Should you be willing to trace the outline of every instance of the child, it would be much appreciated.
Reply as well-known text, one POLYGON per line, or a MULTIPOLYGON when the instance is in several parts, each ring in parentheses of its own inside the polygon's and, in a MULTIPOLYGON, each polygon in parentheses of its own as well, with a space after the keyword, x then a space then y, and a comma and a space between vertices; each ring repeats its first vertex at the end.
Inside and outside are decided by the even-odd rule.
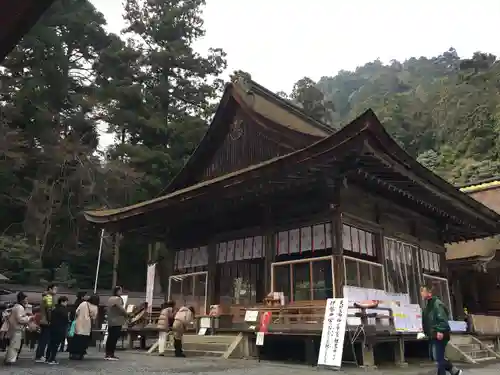
POLYGON ((60 296, 58 300, 56 305, 51 314, 50 331, 50 339, 47 351, 46 358, 46 363, 51 364, 58 364, 56 360, 56 356, 59 348, 66 336, 67 328, 68 330, 69 318, 67 305, 68 303, 68 298, 64 296, 60 296))

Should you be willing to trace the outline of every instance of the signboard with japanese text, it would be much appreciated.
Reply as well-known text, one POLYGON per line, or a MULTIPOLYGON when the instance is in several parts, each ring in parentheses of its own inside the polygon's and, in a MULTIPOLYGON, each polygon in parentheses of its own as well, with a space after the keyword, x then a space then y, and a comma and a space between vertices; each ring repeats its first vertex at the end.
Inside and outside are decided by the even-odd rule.
POLYGON ((341 367, 348 311, 348 298, 335 298, 333 299, 327 299, 324 318, 318 361, 318 365, 337 367, 341 367))

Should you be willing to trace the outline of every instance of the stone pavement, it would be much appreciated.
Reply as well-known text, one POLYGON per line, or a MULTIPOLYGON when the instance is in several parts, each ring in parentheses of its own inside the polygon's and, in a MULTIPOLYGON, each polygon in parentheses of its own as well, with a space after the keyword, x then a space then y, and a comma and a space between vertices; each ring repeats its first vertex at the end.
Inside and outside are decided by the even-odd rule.
MULTIPOLYGON (((144 374, 159 375, 163 374, 182 375, 208 374, 213 375, 308 375, 312 374, 325 375, 357 375, 369 373, 371 375, 393 375, 402 374, 407 375, 434 374, 430 367, 420 368, 413 366, 403 369, 382 369, 365 371, 361 369, 345 369, 338 371, 323 369, 318 369, 301 365, 264 362, 259 362, 252 360, 225 360, 214 358, 206 358, 196 357, 181 359, 166 357, 150 356, 144 353, 122 352, 120 356, 121 360, 117 362, 104 361, 100 353, 91 352, 85 360, 80 362, 69 361, 66 354, 60 356, 60 363, 57 367, 43 364, 36 364, 32 361, 30 353, 23 353, 18 364, 14 367, 0 367, 0 375, 73 375, 108 374, 113 375, 144 374)), ((500 371, 500 363, 486 367, 466 369, 464 375, 498 375, 500 371)))

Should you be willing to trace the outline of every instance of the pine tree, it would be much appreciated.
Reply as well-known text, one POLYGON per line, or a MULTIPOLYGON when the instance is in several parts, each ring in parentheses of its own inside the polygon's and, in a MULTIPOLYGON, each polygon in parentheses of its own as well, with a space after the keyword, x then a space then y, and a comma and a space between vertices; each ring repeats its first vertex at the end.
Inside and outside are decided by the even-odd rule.
MULTIPOLYGON (((114 158, 125 161, 144 176, 145 198, 160 194, 171 179, 180 169, 197 144, 206 129, 206 123, 212 113, 214 100, 220 92, 223 83, 216 78, 226 67, 224 51, 212 48, 207 56, 203 56, 193 50, 193 43, 204 35, 201 9, 205 2, 201 0, 186 1, 180 0, 147 1, 127 0, 125 4, 125 19, 128 25, 124 32, 130 39, 123 57, 126 61, 134 60, 131 66, 133 79, 125 84, 130 95, 119 94, 113 104, 122 110, 110 112, 110 124, 119 140, 110 151, 114 158), (125 111, 129 100, 129 108, 134 108, 133 113, 125 111), (132 58, 133 49, 138 53, 132 58)), ((114 77, 119 85, 123 84, 123 77, 132 75, 123 73, 121 77, 114 77)))

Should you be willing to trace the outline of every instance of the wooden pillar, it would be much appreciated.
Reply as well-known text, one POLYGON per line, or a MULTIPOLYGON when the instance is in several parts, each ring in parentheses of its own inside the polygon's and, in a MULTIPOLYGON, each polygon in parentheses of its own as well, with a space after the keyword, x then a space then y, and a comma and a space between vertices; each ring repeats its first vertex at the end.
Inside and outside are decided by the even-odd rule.
POLYGON ((210 313, 210 306, 213 305, 219 304, 219 296, 216 295, 217 286, 216 284, 218 279, 217 276, 217 244, 212 241, 208 246, 208 263, 207 267, 208 273, 207 299, 206 314, 210 313))
POLYGON ((271 291, 273 287, 272 282, 272 264, 275 260, 275 258, 277 251, 276 244, 277 244, 273 229, 272 228, 270 207, 265 207, 264 228, 263 238, 264 274, 264 278, 263 282, 264 286, 264 297, 268 295, 271 291))
POLYGON ((451 291, 450 291, 452 302, 451 300, 452 305, 453 313, 455 320, 460 320, 465 318, 464 313, 464 305, 460 280, 460 274, 455 271, 450 271, 448 274, 448 280, 451 280, 452 284, 450 285, 451 291))
POLYGON ((335 297, 339 298, 343 297, 343 288, 345 284, 345 272, 343 254, 343 246, 342 242, 343 232, 342 215, 340 194, 341 180, 337 180, 330 184, 332 195, 330 208, 332 213, 331 217, 332 223, 331 227, 332 231, 331 235, 332 239, 333 270, 334 274, 335 290, 335 297))
POLYGON ((394 344, 394 354, 395 364, 398 366, 402 367, 406 367, 409 365, 408 364, 405 359, 405 349, 404 336, 402 335, 398 335, 396 342, 394 344))
POLYGON ((118 275, 119 255, 119 251, 121 239, 121 234, 117 232, 117 233, 114 234, 113 252, 113 256, 112 277, 112 289, 113 289, 117 286, 118 280, 118 275))
POLYGON ((270 293, 273 287, 272 283, 271 266, 275 259, 276 251, 276 243, 275 236, 272 230, 268 229, 266 233, 263 238, 264 254, 264 296, 270 293))
POLYGON ((165 299, 169 299, 168 292, 170 276, 174 274, 175 264, 175 250, 165 241, 159 244, 158 252, 156 257, 157 265, 157 270, 159 281, 160 286, 165 299))

